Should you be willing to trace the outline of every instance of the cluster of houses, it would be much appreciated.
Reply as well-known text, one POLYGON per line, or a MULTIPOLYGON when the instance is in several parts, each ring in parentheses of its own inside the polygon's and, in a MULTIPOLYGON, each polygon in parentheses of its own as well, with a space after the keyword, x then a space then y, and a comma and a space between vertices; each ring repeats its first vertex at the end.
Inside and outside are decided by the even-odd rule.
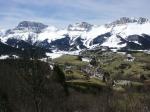
MULTIPOLYGON (((88 62, 89 64, 85 66, 83 66, 80 70, 80 71, 84 73, 90 78, 95 77, 101 79, 99 80, 104 80, 105 76, 107 76, 107 75, 103 69, 97 64, 95 63, 101 63, 105 62, 102 57, 102 60, 101 58, 97 59, 98 58, 93 56, 95 55, 88 55, 87 51, 87 52, 84 53, 87 53, 87 54, 82 53, 78 56, 80 56, 80 60, 84 62, 88 62)), ((111 58, 114 53, 115 52, 109 51, 111 50, 107 47, 101 46, 100 47, 96 47, 95 50, 94 48, 92 52, 91 49, 89 53, 93 52, 97 54, 97 53, 102 52, 101 55, 99 55, 97 56, 106 57, 107 61, 106 59, 107 63, 109 59, 109 62, 111 62, 112 58, 111 58)), ((122 61, 133 62, 135 59, 135 57, 130 54, 124 52, 122 53, 121 51, 121 54, 126 58, 122 61)), ((72 74, 74 69, 78 69, 79 70, 79 68, 75 68, 71 66, 68 65, 67 67, 67 64, 64 70, 66 73, 71 74, 72 74)), ((131 83, 127 81, 120 81, 118 82, 114 82, 114 84, 117 84, 115 85, 122 83, 120 84, 125 85, 131 83)))
POLYGON ((134 58, 131 54, 127 54, 126 56, 126 60, 125 61, 133 62, 135 60, 135 56, 134 58))

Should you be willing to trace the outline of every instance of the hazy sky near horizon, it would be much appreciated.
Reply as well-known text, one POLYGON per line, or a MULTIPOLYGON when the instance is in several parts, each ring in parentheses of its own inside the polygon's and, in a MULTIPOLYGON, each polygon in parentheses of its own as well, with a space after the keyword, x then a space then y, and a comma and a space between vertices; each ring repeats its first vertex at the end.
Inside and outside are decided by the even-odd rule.
POLYGON ((121 17, 143 17, 150 18, 150 10, 149 3, 150 5, 150 0, 0 0, 0 28, 10 28, 15 27, 20 21, 29 20, 27 21, 32 21, 41 22, 45 24, 52 25, 59 27, 64 27, 68 25, 73 23, 85 21, 90 23, 93 24, 102 24, 110 22, 121 17))

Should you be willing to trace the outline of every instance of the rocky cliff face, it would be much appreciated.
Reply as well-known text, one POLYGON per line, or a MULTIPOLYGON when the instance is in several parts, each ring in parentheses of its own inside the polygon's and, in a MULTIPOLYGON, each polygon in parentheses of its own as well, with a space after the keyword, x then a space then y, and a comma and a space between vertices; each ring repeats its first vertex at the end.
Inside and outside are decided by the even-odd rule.
POLYGON ((93 25, 90 24, 86 22, 80 22, 82 23, 78 23, 71 25, 71 23, 68 27, 68 31, 87 31, 91 30, 91 29, 93 25))
POLYGON ((150 21, 146 18, 141 17, 137 18, 133 18, 123 17, 109 24, 106 24, 106 26, 111 26, 122 25, 126 24, 131 23, 143 24, 147 22, 148 22, 150 21))
POLYGON ((39 33, 44 29, 48 27, 48 25, 45 25, 41 23, 28 21, 24 21, 20 22, 16 28, 13 30, 22 30, 36 32, 34 33, 39 33))

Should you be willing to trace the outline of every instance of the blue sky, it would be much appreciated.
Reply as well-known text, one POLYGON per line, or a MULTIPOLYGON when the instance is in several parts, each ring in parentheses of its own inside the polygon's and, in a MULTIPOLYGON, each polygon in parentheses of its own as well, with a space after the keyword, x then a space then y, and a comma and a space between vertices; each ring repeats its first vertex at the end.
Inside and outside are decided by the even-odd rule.
POLYGON ((150 0, 0 0, 0 28, 8 28, 15 27, 20 21, 27 20, 41 22, 50 25, 54 25, 58 27, 64 27, 68 25, 69 24, 84 21, 88 22, 92 24, 102 24, 110 22, 121 17, 143 17, 150 18, 150 10, 149 3, 150 5, 150 0))

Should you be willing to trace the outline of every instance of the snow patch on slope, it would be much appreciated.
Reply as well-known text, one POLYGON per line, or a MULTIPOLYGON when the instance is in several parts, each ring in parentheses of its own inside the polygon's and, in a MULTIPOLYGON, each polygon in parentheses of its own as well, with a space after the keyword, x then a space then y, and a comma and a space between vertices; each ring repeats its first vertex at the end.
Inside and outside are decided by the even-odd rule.
POLYGON ((150 29, 149 31, 150 25, 149 21, 148 23, 140 24, 135 23, 131 23, 123 25, 119 25, 113 28, 113 31, 112 29, 113 34, 119 34, 121 37, 126 38, 127 36, 134 35, 140 35, 145 34, 150 35, 150 29))
MULTIPOLYGON (((1 55, 0 58, 0 60, 2 60, 10 58, 10 56, 8 55, 1 55)), ((12 55, 12 58, 17 59, 20 57, 16 55, 12 55)))
POLYGON ((127 45, 125 44, 119 44, 122 42, 120 38, 116 37, 116 35, 112 35, 111 37, 106 40, 107 41, 103 43, 102 46, 115 47, 119 48, 124 47, 127 45))
POLYGON ((64 35, 67 34, 67 30, 59 30, 55 27, 49 27, 44 30, 43 31, 43 32, 38 35, 38 40, 40 41, 44 41, 42 40, 48 39, 49 44, 50 42, 58 39, 64 38, 64 35))
POLYGON ((62 56, 64 54, 60 53, 46 53, 46 56, 50 57, 52 59, 58 58, 62 56))
POLYGON ((89 48, 90 47, 90 43, 94 40, 93 39, 101 35, 112 31, 110 30, 113 28, 106 28, 106 27, 102 25, 103 26, 93 27, 92 30, 88 32, 83 34, 82 37, 84 40, 84 45, 88 47, 89 48))
POLYGON ((10 57, 7 55, 1 55, 0 58, 0 60, 6 59, 10 57))

